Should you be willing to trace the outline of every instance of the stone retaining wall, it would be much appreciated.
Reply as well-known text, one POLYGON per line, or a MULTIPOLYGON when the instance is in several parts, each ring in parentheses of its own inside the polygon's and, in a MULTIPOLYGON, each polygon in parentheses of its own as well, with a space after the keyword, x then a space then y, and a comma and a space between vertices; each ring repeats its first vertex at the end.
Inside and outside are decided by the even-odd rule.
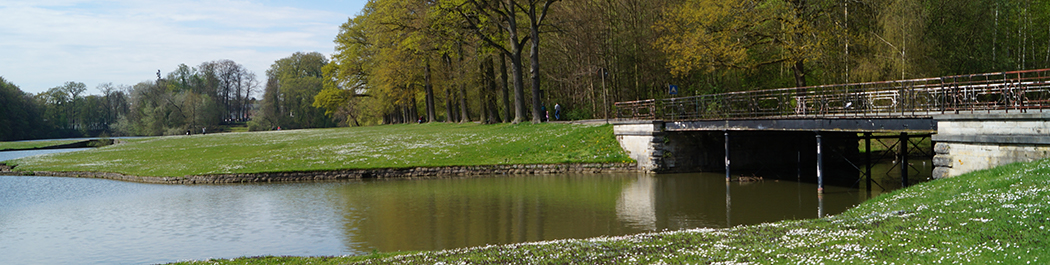
POLYGON ((115 173, 93 172, 51 172, 47 171, 21 172, 12 171, 11 167, 0 163, 0 172, 13 172, 26 175, 89 178, 99 178, 133 182, 164 184, 218 184, 272 182, 302 182, 352 180, 367 179, 410 179, 473 176, 488 175, 520 175, 573 173, 586 174, 624 172, 639 172, 638 166, 634 163, 597 163, 573 164, 517 165, 457 166, 437 167, 422 167, 399 169, 364 169, 304 172, 288 172, 208 175, 173 177, 148 177, 127 175, 115 173))
POLYGON ((934 178, 954 177, 971 171, 987 169, 1016 162, 1027 162, 1050 157, 1050 112, 1015 113, 993 112, 989 113, 940 115, 934 117, 938 124, 938 133, 931 138, 936 144, 934 148, 935 154, 933 161, 935 166, 933 173, 934 178))

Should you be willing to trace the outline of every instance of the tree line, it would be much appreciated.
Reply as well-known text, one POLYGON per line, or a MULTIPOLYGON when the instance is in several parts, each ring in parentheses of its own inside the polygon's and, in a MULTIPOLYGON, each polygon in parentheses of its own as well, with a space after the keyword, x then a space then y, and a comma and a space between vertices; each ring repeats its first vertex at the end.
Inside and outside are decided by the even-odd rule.
POLYGON ((606 118, 614 115, 613 102, 668 97, 668 85, 680 86, 679 96, 760 89, 903 79, 1050 67, 1050 2, 1026 0, 988 0, 966 1, 932 0, 687 0, 652 1, 636 0, 371 0, 360 14, 344 23, 335 39, 336 52, 322 70, 323 88, 315 97, 315 106, 344 125, 415 122, 421 117, 426 121, 540 122, 556 103, 564 107, 566 119, 606 118))
POLYGON ((144 81, 131 86, 102 83, 95 88, 99 94, 88 94, 87 84, 72 81, 38 94, 25 93, 16 85, 0 78, 0 125, 0 140, 6 141, 13 140, 110 135, 126 135, 149 136, 207 132, 208 127, 214 129, 237 122, 243 122, 249 120, 255 101, 250 95, 258 88, 257 76, 240 65, 228 59, 203 63, 196 67, 190 67, 184 64, 178 66, 176 70, 164 76, 158 71, 156 80, 144 81))
POLYGON ((140 135, 174 134, 249 119, 250 130, 288 129, 418 122, 542 122, 556 103, 563 107, 562 119, 614 118, 613 102, 668 97, 668 85, 678 85, 680 96, 759 89, 916 78, 1050 67, 1050 2, 1029 0, 655 0, 370 0, 359 14, 345 22, 334 39, 335 53, 300 52, 276 61, 266 73, 265 83, 233 61, 213 61, 193 67, 182 65, 164 77, 130 86, 98 85, 102 95, 84 96, 85 85, 71 82, 38 95, 26 95, 9 83, 4 83, 3 111, 40 118, 16 129, 4 128, 7 139, 43 134, 102 130, 117 134, 140 135), (261 99, 253 100, 252 92, 262 92, 261 99), (39 131, 34 123, 49 129, 39 131))

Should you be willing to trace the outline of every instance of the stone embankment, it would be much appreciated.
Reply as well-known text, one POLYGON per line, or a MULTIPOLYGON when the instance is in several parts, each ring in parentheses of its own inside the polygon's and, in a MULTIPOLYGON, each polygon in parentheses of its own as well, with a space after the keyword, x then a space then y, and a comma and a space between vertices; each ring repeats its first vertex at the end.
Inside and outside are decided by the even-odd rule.
POLYGON ((0 172, 10 172, 23 175, 88 178, 99 178, 133 182, 163 184, 221 184, 244 183, 287 182, 307 182, 353 180, 370 179, 411 179, 460 177, 490 175, 518 175, 563 174, 570 173, 585 174, 629 172, 638 172, 637 163, 595 163, 573 164, 519 165, 448 166, 444 167, 421 167, 397 169, 357 169, 326 171, 225 174, 205 175, 174 177, 155 177, 126 175, 117 173, 93 172, 54 172, 46 171, 24 172, 13 171, 13 167, 0 163, 0 172))

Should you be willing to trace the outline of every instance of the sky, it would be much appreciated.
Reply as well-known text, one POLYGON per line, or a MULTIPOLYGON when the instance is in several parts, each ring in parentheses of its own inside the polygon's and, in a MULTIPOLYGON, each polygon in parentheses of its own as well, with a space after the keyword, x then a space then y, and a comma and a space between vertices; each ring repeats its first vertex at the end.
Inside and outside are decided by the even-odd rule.
POLYGON ((18 86, 23 91, 36 94, 71 81, 86 83, 89 94, 100 94, 95 87, 103 83, 130 86, 143 81, 155 80, 158 69, 165 75, 183 64, 193 67, 205 62, 227 59, 237 62, 256 74, 265 84, 265 72, 273 62, 297 52, 319 52, 329 56, 334 53, 334 40, 340 25, 360 12, 367 0, 337 0, 285 1, 263 0, 144 0, 83 1, 79 0, 0 0, 0 77, 18 86))

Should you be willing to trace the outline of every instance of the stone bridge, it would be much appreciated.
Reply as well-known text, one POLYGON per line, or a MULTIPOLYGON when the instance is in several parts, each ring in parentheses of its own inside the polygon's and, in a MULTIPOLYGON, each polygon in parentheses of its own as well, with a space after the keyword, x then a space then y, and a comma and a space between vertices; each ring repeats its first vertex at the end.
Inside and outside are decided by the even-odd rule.
POLYGON ((646 100, 616 103, 617 119, 613 126, 619 141, 644 170, 655 172, 710 171, 725 170, 729 179, 731 169, 746 167, 789 167, 793 161, 799 175, 817 175, 818 184, 823 182, 825 156, 842 164, 850 164, 854 171, 863 171, 860 161, 869 164, 867 172, 861 172, 870 181, 871 152, 863 152, 868 158, 862 158, 860 144, 870 145, 872 140, 895 139, 896 161, 906 186, 909 154, 925 147, 915 143, 912 139, 929 137, 935 144, 927 152, 936 166, 932 171, 933 178, 949 177, 1006 164, 1050 157, 1050 69, 1044 69, 919 79, 735 92, 688 97, 646 100))

